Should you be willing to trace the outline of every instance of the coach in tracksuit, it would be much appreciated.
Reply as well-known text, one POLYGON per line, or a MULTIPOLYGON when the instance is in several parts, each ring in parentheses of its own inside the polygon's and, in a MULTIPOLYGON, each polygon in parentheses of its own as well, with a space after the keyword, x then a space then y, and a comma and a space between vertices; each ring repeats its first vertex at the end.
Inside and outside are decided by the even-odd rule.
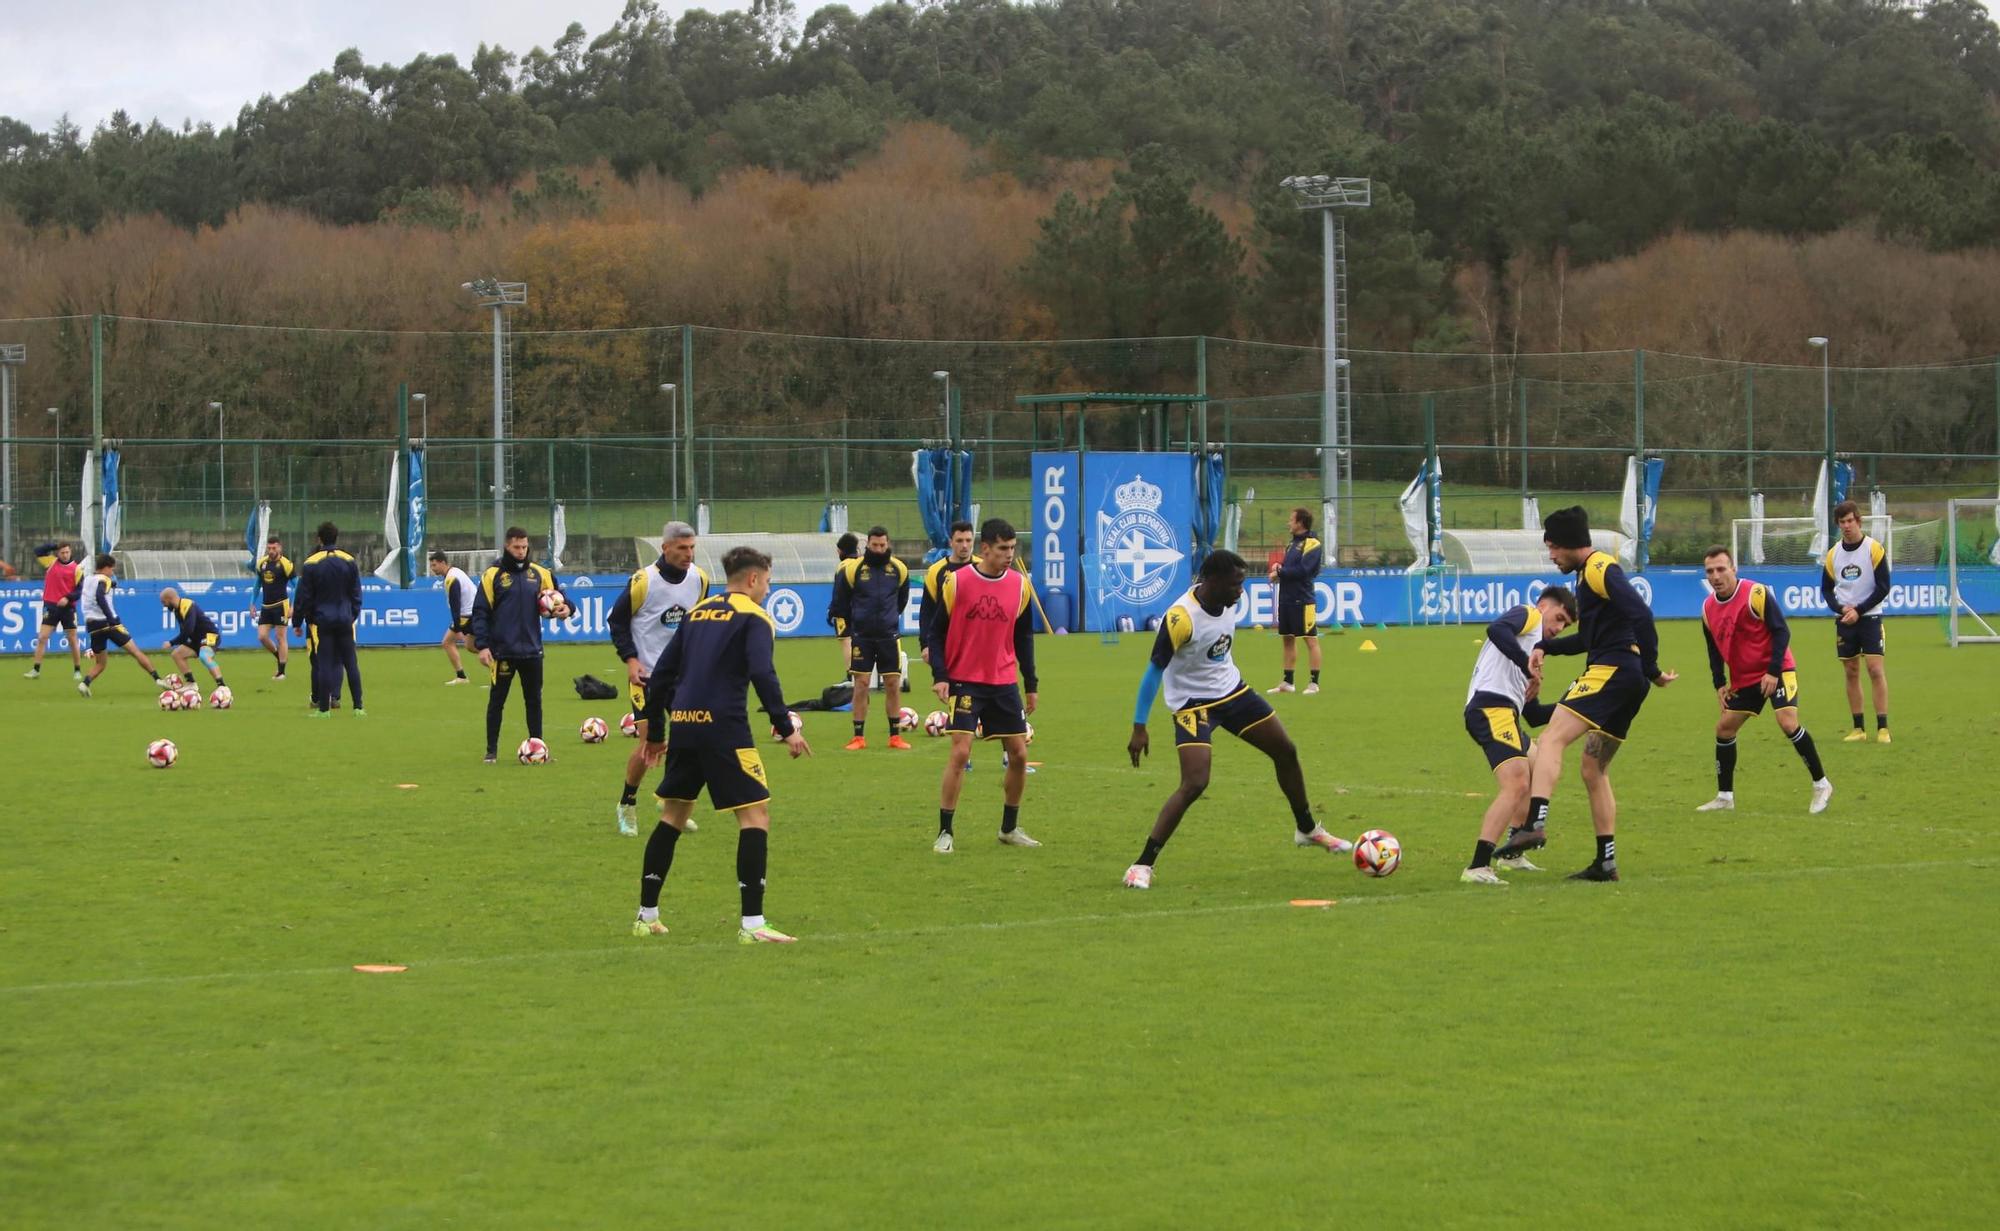
MULTIPOLYGON (((563 595, 550 570, 529 560, 529 536, 523 528, 509 527, 505 533, 505 548, 495 563, 484 571, 475 596, 471 618, 472 638, 480 660, 493 674, 486 715, 486 763, 495 762, 506 700, 515 676, 520 678, 529 737, 542 738, 543 648, 540 597, 544 590, 563 595)), ((566 597, 552 615, 566 613, 566 597)))
POLYGON ((356 653, 355 626, 362 608, 360 571, 353 557, 337 546, 338 528, 328 521, 317 528, 319 550, 307 558, 299 568, 292 623, 295 634, 312 625, 309 646, 312 652, 311 688, 314 713, 327 716, 343 671, 357 716, 365 716, 362 688, 356 653))

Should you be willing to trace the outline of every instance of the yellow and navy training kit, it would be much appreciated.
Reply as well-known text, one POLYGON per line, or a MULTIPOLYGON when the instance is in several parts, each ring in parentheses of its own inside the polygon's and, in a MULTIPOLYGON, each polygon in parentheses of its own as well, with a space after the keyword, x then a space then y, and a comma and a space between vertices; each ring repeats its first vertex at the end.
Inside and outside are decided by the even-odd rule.
POLYGON ((1210 746, 1214 729, 1218 727, 1240 738, 1249 729, 1274 716, 1275 711, 1265 698, 1246 685, 1228 696, 1211 700, 1194 701, 1172 713, 1176 746, 1191 745, 1210 746))
POLYGON ((867 554, 842 562, 836 571, 829 612, 851 640, 849 670, 855 674, 901 674, 901 617, 909 601, 908 567, 891 554, 867 554))
POLYGON ((1465 707, 1464 722, 1467 733, 1485 754, 1491 770, 1510 760, 1526 758, 1528 749, 1527 728, 1544 726, 1556 707, 1553 703, 1530 702, 1524 707, 1517 707, 1511 697, 1483 691, 1474 694, 1465 707))
POLYGON ((471 632, 475 649, 490 651, 496 659, 540 658, 543 652, 540 595, 545 590, 561 590, 550 570, 534 561, 516 559, 505 553, 484 571, 471 610, 471 632))
POLYGON ((213 618, 191 599, 183 597, 178 600, 172 609, 178 621, 177 633, 169 642, 169 646, 183 646, 193 649, 213 648, 219 645, 220 631, 213 618))
POLYGON ((1838 658, 1884 655, 1883 623, 1877 608, 1890 595, 1891 571, 1885 548, 1871 537, 1864 535, 1860 542, 1851 546, 1838 539, 1824 556, 1820 591, 1829 609, 1838 616, 1851 605, 1859 618, 1852 624, 1835 621, 1838 658))
POLYGON ((103 574, 93 573, 84 578, 80 591, 80 603, 92 655, 102 654, 108 646, 124 648, 133 640, 116 612, 112 601, 113 579, 103 574))
POLYGON ((292 607, 289 596, 290 584, 296 570, 292 561, 282 555, 275 559, 267 555, 259 559, 256 571, 260 594, 257 624, 261 627, 285 625, 290 622, 292 607))
POLYGON ((1594 551, 1577 571, 1578 633, 1540 643, 1549 655, 1586 654, 1586 668, 1570 686, 1559 703, 1600 733, 1623 742, 1655 679, 1659 676, 1657 632, 1651 612, 1613 556, 1594 551))
POLYGON ((310 625, 312 632, 308 639, 311 703, 319 712, 326 712, 337 697, 341 678, 345 678, 353 707, 358 710, 365 708, 355 640, 355 626, 362 608, 360 570, 352 555, 337 546, 323 546, 299 565, 291 621, 295 633, 310 625))
POLYGON ((667 716, 665 773, 655 793, 664 800, 693 801, 705 788, 716 810, 737 810, 769 799, 765 770, 748 722, 747 692, 752 688, 774 728, 789 729, 791 724, 772 657, 776 630, 769 614, 747 595, 729 591, 703 600, 689 611, 653 669, 648 685, 647 709, 667 716))
POLYGON ((1140 687, 1134 722, 1144 726, 1156 694, 1164 687, 1167 704, 1171 711, 1176 746, 1210 746, 1215 727, 1239 736, 1275 714, 1268 701, 1245 684, 1232 658, 1236 619, 1230 609, 1212 610, 1200 603, 1193 588, 1166 610, 1153 644, 1140 687))
MULTIPOLYGON (((1726 710, 1754 715, 1761 714, 1767 704, 1775 711, 1798 708, 1799 685, 1797 673, 1784 664, 1789 651, 1790 629, 1781 605, 1765 586, 1741 580, 1738 584, 1753 586, 1747 599, 1756 618, 1761 621, 1768 635, 1770 650, 1766 674, 1776 676, 1781 683, 1767 699, 1759 683, 1731 690, 1722 703, 1726 710)), ((1706 618, 1702 622, 1713 685, 1719 692, 1729 680, 1729 669, 1706 618)))
POLYGON ((1323 552, 1321 541, 1309 534, 1293 536, 1278 566, 1277 629, 1279 635, 1317 637, 1315 582, 1322 568, 1323 552))
MULTIPOLYGON (((648 666, 656 662, 691 610, 708 596, 709 580, 698 566, 679 567, 668 562, 663 553, 657 560, 633 573, 605 618, 614 649, 621 662, 639 661, 648 666)), ((666 734, 659 715, 648 711, 644 684, 627 684, 633 717, 648 724, 648 742, 658 742, 666 734)))

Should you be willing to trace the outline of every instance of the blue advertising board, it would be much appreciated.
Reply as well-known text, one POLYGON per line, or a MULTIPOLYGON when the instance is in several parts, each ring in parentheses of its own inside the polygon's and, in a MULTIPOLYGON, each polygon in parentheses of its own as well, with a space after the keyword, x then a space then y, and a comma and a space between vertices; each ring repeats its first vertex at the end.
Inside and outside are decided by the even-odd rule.
MULTIPOLYGON (((1323 573, 1314 587, 1321 624, 1484 624, 1514 605, 1533 601, 1547 585, 1566 580, 1556 575, 1410 574, 1392 570, 1340 570, 1323 573)), ((256 588, 252 582, 121 582, 114 601, 141 648, 154 649, 172 634, 174 624, 157 598, 170 584, 211 612, 223 632, 223 649, 254 648, 256 588)), ((435 584, 405 590, 367 580, 356 640, 364 646, 435 645, 449 626, 442 588, 435 584)), ((609 642, 606 619, 627 574, 570 575, 560 578, 576 609, 568 619, 544 622, 544 638, 551 644, 609 642)), ((831 636, 825 614, 832 588, 830 582, 774 585, 766 604, 780 637, 831 636)), ((1697 619, 1708 588, 1699 569, 1654 568, 1631 579, 1659 619, 1697 619)), ((0 585, 0 654, 32 652, 41 610, 39 583, 0 585)), ((1942 569, 1913 567, 1896 570, 1890 595, 1879 609, 1887 616, 1937 614, 1948 590, 1942 569)), ((1818 591, 1820 569, 1797 566, 1757 568, 1753 578, 1772 587, 1789 618, 1829 618, 1818 591)), ((1274 626, 1276 590, 1261 577, 1252 577, 1235 611, 1239 626, 1274 626)), ((1974 607, 1983 612, 2000 611, 2000 571, 1984 569, 1961 574, 1961 587, 1974 607)), ((922 599, 921 584, 913 584, 902 632, 916 633, 922 599)), ((1168 584, 1158 605, 1161 610, 1187 588, 1185 561, 1180 580, 1168 584)), ((1073 570, 1061 577, 1074 586, 1073 570)), ((1037 585, 1044 566, 1037 560, 1037 585)))
POLYGON ((1082 457, 1082 512, 1085 537, 1084 558, 1094 563, 1085 576, 1090 588, 1087 628, 1143 627, 1150 618, 1159 616, 1190 587, 1195 549, 1192 518, 1196 505, 1195 456, 1183 453, 1088 453, 1082 457))
POLYGON ((1081 475, 1080 457, 1075 452, 1036 452, 1031 455, 1031 511, 1028 556, 1031 577, 1052 627, 1071 632, 1080 629, 1081 579, 1077 560, 1081 542, 1077 512, 1081 475))

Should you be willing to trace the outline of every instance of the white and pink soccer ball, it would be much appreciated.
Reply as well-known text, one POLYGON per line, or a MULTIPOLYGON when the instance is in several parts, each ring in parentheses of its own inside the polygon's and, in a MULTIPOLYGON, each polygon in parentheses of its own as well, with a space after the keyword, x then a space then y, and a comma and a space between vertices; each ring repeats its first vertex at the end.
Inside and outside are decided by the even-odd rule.
POLYGON ((181 703, 180 707, 183 711, 200 709, 202 705, 202 696, 198 688, 190 682, 180 690, 181 703))
POLYGON ((604 742, 608 737, 608 725, 601 717, 592 716, 584 719, 579 728, 579 736, 585 744, 596 744, 604 742))
POLYGON ((546 743, 538 738, 531 737, 522 741, 517 750, 517 760, 523 764, 545 764, 550 758, 550 751, 546 743))
POLYGON ((183 696, 179 690, 170 688, 159 693, 157 703, 160 710, 170 712, 181 710, 184 706, 183 696))
POLYGON ((539 592, 537 602, 542 617, 550 619, 560 619, 569 615, 569 609, 560 590, 548 589, 539 592))
POLYGON ((903 731, 915 730, 921 717, 912 707, 904 706, 899 711, 897 717, 897 731, 903 731))
POLYGON ((156 740, 149 744, 146 750, 147 763, 155 769, 166 769, 175 764, 178 758, 178 747, 170 740, 162 738, 156 740))
POLYGON ((1381 829, 1372 829, 1362 834, 1356 842, 1353 853, 1354 862, 1359 870, 1370 877, 1385 877, 1394 873, 1400 865, 1402 854, 1400 843, 1393 834, 1381 829))
POLYGON ((944 711, 932 711, 924 718, 923 728, 927 735, 934 737, 941 737, 946 734, 949 726, 949 717, 944 711))
POLYGON ((233 707, 233 692, 228 686, 218 686, 210 695, 208 701, 210 708, 218 710, 226 710, 233 707))
POLYGON ((632 713, 628 712, 621 715, 619 721, 621 733, 628 738, 637 738, 639 733, 637 719, 632 713))

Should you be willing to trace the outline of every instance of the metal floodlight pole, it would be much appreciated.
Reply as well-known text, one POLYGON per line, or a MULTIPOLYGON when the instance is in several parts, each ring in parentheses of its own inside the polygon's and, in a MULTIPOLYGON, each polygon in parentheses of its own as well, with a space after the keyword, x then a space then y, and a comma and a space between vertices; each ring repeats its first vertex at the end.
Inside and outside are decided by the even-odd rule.
POLYGON ((506 308, 524 306, 528 298, 525 282, 501 282, 487 276, 462 284, 462 288, 480 296, 480 305, 492 311, 493 414, 492 418, 493 504, 495 551, 504 551, 506 522, 505 428, 506 389, 506 308))
POLYGON ((678 511, 680 498, 680 456, 681 450, 677 385, 673 383, 662 383, 658 389, 668 395, 670 404, 670 456, 672 473, 672 507, 678 511))
POLYGON ((61 523, 60 508, 62 481, 62 473, 61 464, 62 412, 60 407, 48 407, 46 413, 55 420, 55 444, 54 485, 51 510, 52 518, 51 525, 58 527, 61 523))
POLYGON ((1830 340, 1823 336, 1816 336, 1806 339, 1809 345, 1820 351, 1822 362, 1823 407, 1824 425, 1824 462, 1826 470, 1827 489, 1830 497, 1834 480, 1835 450, 1835 426, 1830 394, 1830 340))
POLYGON ((1324 540, 1333 559, 1337 562, 1340 539, 1338 500, 1352 482, 1351 433, 1351 388, 1347 366, 1340 356, 1345 348, 1345 285, 1344 224, 1335 211, 1370 207, 1373 187, 1370 179, 1317 174, 1285 177, 1280 186, 1292 193, 1300 211, 1320 211, 1322 219, 1323 336, 1322 453, 1322 500, 1330 509, 1329 523, 1324 529, 1324 540))
POLYGON ((16 471, 16 446, 14 442, 14 369, 27 361, 25 344, 0 344, 0 443, 0 487, 0 560, 13 560, 15 551, 14 479, 16 471))
POLYGON ((218 422, 218 496, 219 516, 223 527, 227 528, 226 493, 226 451, 224 427, 224 407, 221 401, 210 401, 207 406, 217 414, 218 422))

